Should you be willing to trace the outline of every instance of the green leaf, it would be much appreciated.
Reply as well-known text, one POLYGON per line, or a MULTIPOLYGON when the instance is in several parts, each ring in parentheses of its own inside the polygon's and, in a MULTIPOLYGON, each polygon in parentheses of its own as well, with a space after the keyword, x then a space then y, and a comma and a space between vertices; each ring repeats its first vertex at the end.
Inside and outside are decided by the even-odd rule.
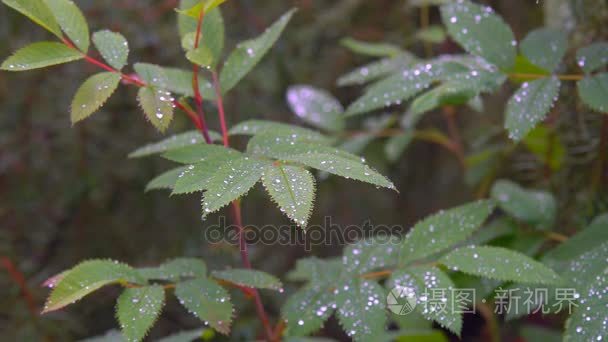
POLYGON ((159 131, 164 132, 168 127, 173 118, 174 107, 173 106, 173 99, 170 92, 150 87, 141 87, 138 92, 138 100, 144 112, 146 117, 159 131))
POLYGON ((456 271, 460 271, 469 274, 498 280, 540 284, 557 284, 561 283, 560 277, 552 270, 539 262, 524 255, 504 248, 483 246, 471 246, 457 249, 442 257, 439 262, 456 271))
MULTIPOLYGON (((217 63, 220 59, 224 45, 224 39, 225 31, 223 18, 219 9, 215 9, 205 15, 203 22, 199 39, 199 47, 206 49, 211 56, 214 64, 210 65, 214 68, 217 63)), ((197 21, 198 20, 181 16, 177 19, 180 24, 180 29, 182 40, 182 47, 187 51, 193 50, 195 46, 197 21)))
POLYGON ((160 314, 165 301, 165 292, 163 287, 159 285, 155 285, 138 288, 129 288, 124 290, 117 300, 116 315, 121 327, 123 334, 127 341, 141 341, 147 334, 158 318, 160 314))
POLYGON ((219 156, 230 155, 238 157, 241 153, 228 147, 216 144, 196 144, 177 149, 173 149, 163 154, 164 158, 183 164, 188 164, 201 163, 206 161, 210 158, 214 158, 219 156))
MULTIPOLYGON (((193 76, 192 72, 175 68, 163 67, 156 65, 144 63, 137 63, 133 66, 139 77, 149 85, 169 91, 173 93, 180 94, 189 97, 195 96, 192 88, 192 80, 193 76)), ((199 89, 204 99, 213 100, 215 99, 215 91, 209 82, 199 77, 199 89)))
POLYGON ((382 287, 373 281, 358 278, 354 278, 347 281, 336 289, 336 300, 338 308, 337 315, 340 324, 347 335, 355 341, 372 341, 375 336, 384 333, 387 320, 385 308, 386 296, 385 292, 382 287))
POLYGON ((155 342, 190 342, 202 339, 203 340, 212 340, 215 336, 215 332, 211 329, 193 329, 195 330, 180 331, 182 332, 175 333, 157 340, 155 342))
POLYGON ((301 141, 296 137, 290 136, 275 136, 268 133, 254 136, 249 142, 247 151, 254 154, 258 154, 285 161, 298 163, 347 178, 351 178, 379 186, 395 189, 394 185, 386 178, 365 164, 362 159, 345 151, 334 148, 329 146, 301 141))
POLYGON ((538 75, 542 75, 549 76, 551 72, 539 67, 534 64, 523 55, 520 54, 516 56, 515 64, 511 70, 509 77, 512 80, 519 83, 527 81, 532 81, 538 79, 538 75))
POLYGON ((228 269, 230 270, 216 271, 211 272, 213 277, 219 279, 238 285, 252 288, 269 289, 278 291, 282 289, 282 284, 280 280, 274 276, 264 272, 250 269, 228 269))
POLYGON ((554 261, 561 262, 570 260, 580 255, 597 247, 604 242, 608 240, 608 214, 602 214, 594 219, 588 226, 567 240, 548 252, 543 257, 543 262, 545 262, 552 266, 554 261))
POLYGON ((554 172, 560 169, 566 157, 566 148, 562 142, 560 136, 551 128, 546 125, 541 124, 534 129, 525 137, 523 141, 527 148, 540 160, 550 167, 554 172))
MULTIPOLYGON (((146 145, 130 153, 128 157, 133 158, 143 157, 155 154, 158 154, 192 145, 200 144, 204 144, 205 140, 200 132, 196 130, 193 130, 168 137, 158 142, 146 145)), ((210 135, 213 140, 216 140, 222 137, 217 132, 209 131, 210 135)))
POLYGON ((515 141, 519 141, 527 135, 537 124, 543 120, 557 99, 560 86, 560 80, 556 77, 548 77, 529 82, 523 83, 519 90, 514 93, 507 105, 505 117, 505 127, 509 133, 509 137, 515 141))
POLYGON ((406 131, 404 134, 396 135, 389 138, 386 142, 384 147, 384 151, 386 156, 388 160, 392 162, 396 162, 400 158, 403 153, 403 151, 407 148, 414 137, 414 133, 411 131, 406 131))
POLYGON ((243 157, 229 162, 220 167, 210 180, 207 186, 207 190, 204 194, 202 199, 203 217, 218 210, 224 206, 244 195, 260 180, 268 163, 247 157, 243 157))
POLYGON ((386 268, 397 263, 399 250, 399 239, 388 235, 384 236, 379 236, 372 239, 363 239, 346 247, 343 253, 342 262, 344 269, 349 275, 354 274, 360 275, 376 269, 386 268))
POLYGON ((338 258, 328 259, 321 259, 314 257, 301 258, 297 260, 295 269, 291 271, 287 274, 287 279, 294 281, 309 281, 314 284, 320 284, 325 282, 331 285, 339 277, 342 269, 342 260, 338 258))
POLYGON ((293 113, 306 122, 319 128, 331 131, 340 131, 344 129, 344 122, 341 116, 344 110, 339 101, 326 91, 306 85, 295 85, 288 88, 286 96, 289 105, 293 113))
POLYGON ((503 83, 504 77, 499 74, 484 72, 473 70, 470 77, 449 81, 442 84, 416 98, 412 103, 410 109, 412 115, 418 115, 445 105, 459 105, 465 103, 483 91, 488 91, 503 83))
POLYGON ((187 165, 183 167, 178 167, 165 172, 148 182, 145 189, 146 192, 151 190, 166 189, 172 189, 179 178, 179 176, 183 174, 187 169, 187 165))
POLYGON ((426 218, 415 225, 406 236, 401 247, 400 262, 405 263, 424 258, 440 252, 448 248, 469 238, 474 231, 478 229, 492 212, 494 208, 494 202, 485 200, 470 203, 444 211, 439 212, 426 218))
POLYGON ((22 71, 43 68, 49 66, 61 64, 77 60, 82 59, 83 55, 79 51, 70 48, 61 43, 51 42, 38 42, 29 45, 16 51, 15 53, 4 61, 0 67, 0 69, 10 71, 22 71))
POLYGON ((247 120, 232 127, 229 131, 229 135, 255 135, 267 133, 272 133, 276 135, 295 135, 302 139, 312 141, 323 143, 328 143, 331 141, 321 133, 301 127, 277 122, 261 120, 247 120))
POLYGON ((437 25, 433 25, 426 28, 421 29, 416 32, 416 37, 420 40, 428 43, 439 44, 445 41, 447 37, 447 35, 443 27, 437 25))
POLYGON ((53 14, 44 0, 2 0, 3 3, 24 15, 59 38, 62 38, 62 32, 53 14))
POLYGON ((553 224, 557 211, 557 204, 552 194, 544 191, 530 190, 525 189, 513 182, 506 180, 498 180, 493 186, 491 192, 491 197, 496 200, 500 208, 512 216, 528 224, 533 225, 540 229, 547 229, 553 224))
POLYGON ((359 98, 348 107, 346 111, 346 116, 351 116, 365 113, 377 109, 394 105, 398 105, 419 93, 429 86, 432 82, 440 79, 447 74, 453 74, 466 71, 466 67, 452 63, 448 63, 444 60, 440 58, 428 62, 415 65, 408 69, 402 70, 389 77, 377 82, 373 84, 365 91, 364 95, 359 98))
POLYGON ((43 313, 45 313, 56 310, 73 303, 100 288, 106 285, 122 282, 127 282, 141 284, 145 284, 145 279, 140 276, 136 270, 125 264, 109 260, 89 260, 79 264, 65 273, 65 276, 57 283, 46 302, 43 313))
POLYGON ((186 58, 192 62, 192 63, 196 64, 201 67, 207 68, 208 67, 213 67, 217 62, 214 57, 211 51, 205 46, 201 46, 193 50, 188 51, 186 54, 186 58))
POLYGON ((183 194, 206 190, 210 181, 220 166, 228 162, 241 158, 241 153, 222 153, 224 154, 210 156, 203 162, 193 164, 188 166, 183 174, 181 174, 175 183, 172 194, 183 194))
POLYGON ((404 69, 414 62, 417 62, 417 58, 409 53, 404 52, 394 57, 381 59, 360 67, 338 78, 337 82, 338 86, 360 85, 389 75, 400 70, 404 69))
POLYGON ((578 92, 580 97, 584 103, 594 110, 603 113, 608 113, 608 73, 602 73, 595 75, 586 77, 577 83, 578 92))
POLYGON ((392 275, 389 282, 391 287, 412 289, 416 296, 416 310, 422 314, 426 319, 435 321, 443 327, 460 336, 463 322, 462 314, 458 313, 458 308, 453 306, 456 302, 454 296, 454 290, 456 287, 452 281, 446 274, 436 267, 420 266, 411 268, 404 270, 399 270, 392 275))
POLYGON ((591 284, 596 280, 598 275, 607 272, 608 269, 605 260, 608 260, 608 242, 604 240, 602 244, 589 250, 573 259, 564 265, 559 265, 558 267, 563 270, 560 274, 564 280, 568 281, 568 284, 572 285, 579 291, 584 292, 588 287, 591 284))
POLYGON ((330 317, 336 306, 334 297, 327 284, 309 284, 296 292, 289 297, 282 308, 282 316, 287 322, 286 334, 289 336, 304 336, 314 332, 320 329, 325 321, 330 317))
POLYGON ((175 294, 181 303, 189 312, 197 317, 201 320, 206 322, 214 329, 223 334, 228 335, 230 331, 232 316, 232 306, 229 293, 223 288, 214 282, 206 278, 197 278, 184 282, 178 283, 175 289, 175 294))
POLYGON ((239 43, 229 56, 224 64, 223 68, 220 75, 220 81, 222 92, 226 92, 233 88, 246 74, 258 64, 263 57, 274 44, 295 12, 295 8, 286 13, 271 26, 261 35, 254 39, 239 43))
POLYGON ((203 12, 205 15, 214 9, 219 6, 227 0, 200 0, 197 4, 190 8, 186 10, 176 10, 181 14, 189 16, 198 19, 203 12))
POLYGON ((467 52, 481 57, 502 69, 508 70, 513 66, 516 54, 516 43, 514 35, 509 26, 505 23, 503 19, 494 12, 492 8, 475 4, 467 0, 444 5, 440 8, 442 20, 452 38, 462 46, 467 52))
POLYGON ((150 279, 174 281, 178 281, 182 278, 205 277, 207 273, 206 264, 201 259, 193 258, 176 258, 166 262, 157 267, 143 268, 138 269, 138 272, 145 278, 150 279))
POLYGON ((535 65, 549 72, 554 71, 559 65, 567 49, 567 39, 564 32, 548 28, 540 28, 529 33, 521 43, 521 50, 524 56, 535 65))
POLYGON ((118 87, 121 79, 121 74, 110 72, 103 72, 89 77, 79 88, 75 95, 71 105, 71 120, 73 124, 86 118, 95 112, 102 106, 118 87))
POLYGON ((608 320, 608 310, 605 309, 608 307, 608 268, 604 268, 603 272, 598 273, 581 293, 580 304, 575 310, 566 323, 566 328, 563 341, 572 342, 601 341, 606 335, 606 323, 608 320))
POLYGON ((586 47, 582 48, 577 51, 577 64, 583 69, 585 73, 590 73, 602 67, 608 63, 608 42, 597 42, 586 47))
POLYGON ((561 331, 534 325, 527 325, 521 327, 520 332, 520 336, 526 341, 533 341, 556 342, 562 342, 562 336, 561 331))
POLYGON ((127 63, 129 52, 128 41, 120 34, 107 30, 104 30, 93 33, 93 41, 96 47, 106 62, 111 66, 120 71, 127 63))
POLYGON ((311 214, 313 206, 315 191, 315 181, 313 175, 308 171, 302 168, 295 166, 282 165, 277 163, 267 167, 262 178, 262 182, 266 190, 274 201, 279 207, 281 211, 297 224, 306 229, 308 220, 311 214))
POLYGON ((367 42, 358 40, 351 38, 345 38, 340 41, 340 44, 355 53, 365 55, 379 57, 392 57, 397 55, 402 52, 400 48, 392 44, 387 43, 367 42))
POLYGON ((86 20, 79 8, 70 0, 46 0, 46 3, 63 31, 80 50, 86 53, 90 45, 89 28, 86 20))

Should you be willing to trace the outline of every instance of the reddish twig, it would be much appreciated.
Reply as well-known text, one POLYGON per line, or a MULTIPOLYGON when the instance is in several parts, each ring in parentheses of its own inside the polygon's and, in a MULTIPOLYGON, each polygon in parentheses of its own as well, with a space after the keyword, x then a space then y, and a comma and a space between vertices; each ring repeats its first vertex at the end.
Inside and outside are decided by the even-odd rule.
POLYGON ((216 100, 218 108, 219 115, 224 146, 229 146, 229 135, 228 135, 226 122, 224 109, 223 100, 221 92, 221 86, 216 72, 212 71, 213 82, 216 95, 216 100))
POLYGON ((24 275, 20 272, 9 258, 4 256, 0 258, 0 266, 6 269, 6 270, 15 283, 19 286, 23 297, 24 298, 29 310, 33 315, 37 315, 37 310, 34 298, 32 294, 27 285, 24 275))

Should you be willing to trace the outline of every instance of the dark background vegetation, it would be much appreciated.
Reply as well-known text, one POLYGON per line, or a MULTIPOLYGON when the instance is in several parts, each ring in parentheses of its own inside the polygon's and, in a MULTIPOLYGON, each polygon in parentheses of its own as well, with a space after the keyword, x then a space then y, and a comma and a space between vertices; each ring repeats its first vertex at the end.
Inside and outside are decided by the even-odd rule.
MULTIPOLYGON (((0 341, 71 340, 101 334, 116 326, 112 308, 117 289, 107 289, 65 310, 42 317, 37 314, 48 291, 39 286, 45 279, 87 258, 111 258, 139 266, 158 264, 168 258, 187 255, 204 257, 213 268, 239 264, 235 247, 225 245, 207 246, 201 236, 206 226, 217 222, 217 214, 201 223, 199 195, 171 197, 165 192, 143 192, 146 183, 170 165, 158 158, 131 161, 125 156, 136 147, 163 137, 145 121, 135 102, 135 88, 122 87, 99 113, 71 128, 68 106, 79 84, 95 70, 81 61, 49 70, 0 74, 0 262, 0 341), (8 277, 11 266, 24 276, 28 295, 24 296, 16 273, 8 277)), ((362 91, 356 87, 338 88, 334 83, 339 76, 371 59, 355 55, 337 43, 347 35, 365 40, 392 42, 424 57, 423 45, 411 37, 420 26, 420 10, 404 0, 288 0, 229 0, 223 8, 227 31, 228 50, 238 41, 256 35, 292 5, 301 8, 271 53, 226 100, 229 125, 251 117, 301 124, 289 110, 283 97, 288 84, 305 83, 330 90, 346 105, 362 91)), ((398 162, 390 165, 383 156, 381 138, 367 147, 364 154, 371 164, 390 177, 401 191, 400 195, 332 177, 319 182, 316 204, 311 224, 320 224, 328 214, 337 225, 362 224, 366 218, 377 224, 398 224, 406 227, 431 212, 467 201, 484 192, 477 183, 467 182, 467 174, 453 154, 432 142, 414 142, 398 162)), ((553 190, 560 206, 559 231, 569 234, 608 206, 607 198, 602 198, 603 170, 597 164, 601 143, 602 118, 576 103, 573 84, 564 85, 562 92, 568 94, 552 112, 548 121, 556 128, 566 148, 566 162, 558 172, 548 172, 545 165, 522 147, 502 162, 498 177, 509 178, 526 185, 553 190)), ((167 0, 75 1, 86 12, 92 31, 104 28, 120 31, 129 41, 131 49, 130 62, 140 61, 170 66, 188 67, 177 39, 175 1, 167 0)), ((485 2, 502 14, 520 40, 529 30, 547 23, 569 32, 571 48, 607 38, 608 6, 605 0, 497 0, 485 2)), ((475 113, 463 107, 454 110, 465 153, 473 152, 490 132, 496 132, 493 142, 508 143, 501 124, 504 103, 513 89, 506 85, 501 93, 487 97, 484 113, 475 113)), ((296 258, 311 254, 324 257, 339 255, 342 245, 316 246, 310 254, 299 246, 288 247, 255 245, 251 248, 253 265, 280 276, 293 267, 296 258)), ((0 55, 2 59, 26 43, 50 38, 48 34, 5 6, 0 6, 0 55)), ((244 221, 249 224, 285 224, 289 222, 258 189, 244 200, 244 221)), ((200 326, 172 301, 151 336, 161 336, 182 329, 200 326)), ((235 328, 235 338, 251 339, 257 323, 251 305, 238 294, 234 294, 238 318, 235 328)), ((484 323, 482 318, 466 317, 465 339, 484 340, 484 323)), ((439 111, 429 114, 420 125, 447 131, 445 116, 439 111)), ((263 296, 271 314, 275 317, 286 295, 263 296)), ((170 128, 173 133, 191 129, 189 120, 179 114, 170 128)), ((447 42, 432 46, 435 54, 458 52, 457 45, 447 42)), ((563 71, 578 72, 570 49, 563 71)), ((324 330, 330 337, 343 338, 333 321, 324 330)), ((218 128, 215 110, 210 106, 207 111, 211 127, 218 128)), ((440 22, 436 7, 430 10, 431 24, 440 22)), ((362 127, 356 119, 350 123, 354 131, 362 127)))

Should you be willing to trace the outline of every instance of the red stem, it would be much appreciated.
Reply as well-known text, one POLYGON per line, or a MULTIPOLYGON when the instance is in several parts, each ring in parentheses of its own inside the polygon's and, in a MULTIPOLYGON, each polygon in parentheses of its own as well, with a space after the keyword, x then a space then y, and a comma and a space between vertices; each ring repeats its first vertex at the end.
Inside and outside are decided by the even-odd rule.
POLYGON ((33 315, 37 315, 37 311, 34 298, 29 290, 24 276, 16 267, 9 258, 5 257, 0 257, 0 265, 8 272, 10 276, 19 287, 25 300, 29 310, 33 315))
POLYGON ((223 142, 224 146, 229 147, 229 135, 228 135, 226 122, 223 102, 223 98, 221 92, 221 86, 218 79, 217 73, 214 71, 212 71, 213 82, 215 90, 216 95, 216 99, 219 113, 223 142))
MULTIPOLYGON (((175 106, 185 112, 204 137, 207 144, 212 142, 209 136, 202 109, 202 97, 198 85, 198 67, 194 64, 193 81, 193 90, 198 110, 199 116, 186 106, 178 101, 174 101, 175 106)), ((279 340, 274 334, 260 296, 258 290, 253 288, 246 292, 253 296, 257 314, 263 326, 267 341, 271 342, 279 340)), ((251 263, 249 259, 247 245, 244 235, 240 205, 239 200, 232 202, 235 223, 239 228, 239 242, 242 260, 244 267, 251 269, 251 263)), ((213 80, 217 98, 217 102, 221 125, 224 146, 229 147, 229 141, 222 95, 217 73, 213 72, 213 80)), ((140 87, 147 86, 139 78, 123 74, 119 71, 83 53, 85 60, 105 70, 112 72, 120 73, 122 78, 127 82, 140 87)), ((196 47, 200 38, 200 29, 202 25, 203 13, 201 13, 197 27, 197 34, 195 44, 196 47)), ((68 39, 64 38, 63 43, 69 47, 78 50, 68 39)))
MULTIPOLYGON (((249 259, 247 245, 245 238, 241 212, 240 202, 236 199, 232 204, 234 222, 239 228, 239 248, 243 265, 248 269, 252 268, 251 263, 249 259)), ((213 82, 215 90, 221 128, 223 144, 225 147, 229 147, 229 139, 226 122, 223 100, 221 93, 221 89, 216 71, 212 71, 213 82)), ((263 326, 267 341, 271 342, 276 340, 269 320, 257 289, 251 287, 249 294, 253 296, 257 314, 263 326)), ((204 126, 204 115, 202 105, 203 100, 200 92, 198 78, 198 67, 195 63, 193 66, 193 78, 192 82, 197 108, 201 121, 204 126)), ((197 23, 197 29, 195 37, 194 49, 198 48, 201 33, 201 29, 204 16, 202 10, 197 23)))

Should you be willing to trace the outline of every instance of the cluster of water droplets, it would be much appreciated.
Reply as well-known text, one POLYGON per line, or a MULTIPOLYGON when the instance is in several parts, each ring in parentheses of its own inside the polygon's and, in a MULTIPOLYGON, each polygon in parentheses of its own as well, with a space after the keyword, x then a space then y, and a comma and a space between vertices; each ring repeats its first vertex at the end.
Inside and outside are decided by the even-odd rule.
POLYGON ((389 58, 384 58, 378 61, 376 61, 360 67, 340 77, 337 82, 338 86, 356 85, 360 85, 370 81, 404 69, 413 61, 413 57, 406 54, 404 54, 389 58))
POLYGON ((315 185, 313 176, 306 170, 298 167, 290 166, 271 166, 266 171, 262 177, 263 183, 275 201, 279 206, 280 210, 302 227, 305 227, 311 212, 314 199, 315 185))
POLYGON ((370 271, 374 269, 379 269, 387 267, 394 264, 398 256, 400 240, 395 237, 387 236, 385 237, 379 237, 372 239, 368 239, 362 240, 348 247, 345 251, 342 257, 342 263, 346 272, 362 274, 370 271))
POLYGON ((557 100, 560 83, 559 79, 552 75, 551 77, 530 82, 524 82, 519 89, 512 96, 507 105, 506 121, 505 124, 509 132, 509 137, 514 140, 519 140, 525 136, 536 124, 544 119, 557 100))
POLYGON ((176 108, 174 103, 175 99, 172 97, 171 93, 166 91, 162 89, 156 89, 156 98, 160 101, 156 107, 155 115, 158 120, 162 120, 164 118, 167 111, 167 107, 172 108, 176 108))
POLYGON ((361 335, 361 338, 371 337, 376 333, 384 331, 385 299, 383 290, 376 282, 365 280, 358 282, 350 282, 335 290, 334 294, 341 297, 338 307, 339 320, 345 332, 350 336, 361 335), (346 293, 339 293, 342 291, 346 293))

